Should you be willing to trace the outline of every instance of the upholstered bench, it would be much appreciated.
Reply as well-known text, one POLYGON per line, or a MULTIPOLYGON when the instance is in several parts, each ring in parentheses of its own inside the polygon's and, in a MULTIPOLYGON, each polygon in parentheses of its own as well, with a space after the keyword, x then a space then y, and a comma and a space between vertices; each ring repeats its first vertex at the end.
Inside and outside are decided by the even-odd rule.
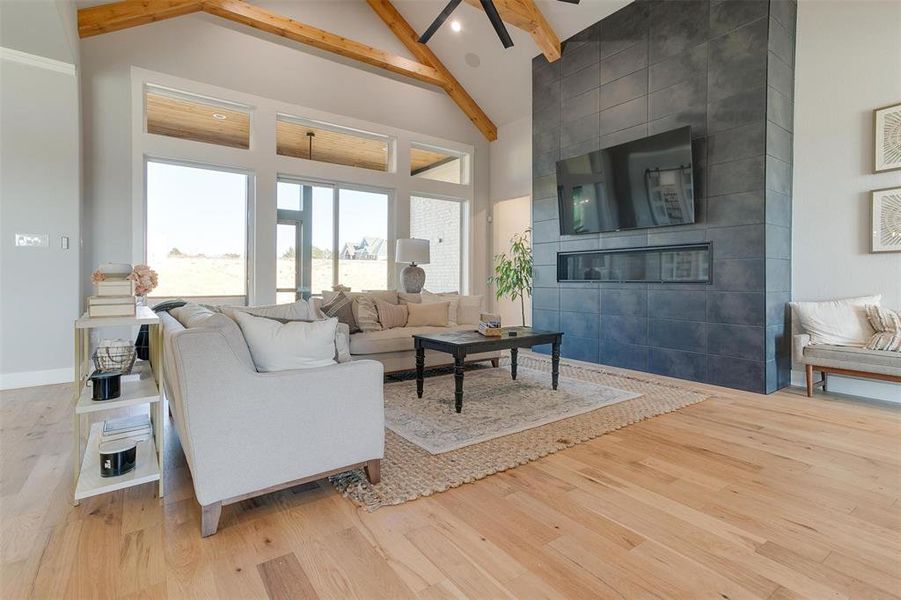
POLYGON ((857 347, 810 343, 810 335, 800 334, 793 337, 795 359, 805 365, 807 392, 808 396, 812 396, 814 387, 821 385, 826 390, 826 373, 868 378, 897 383, 901 383, 901 352, 876 350, 857 347), (821 381, 813 382, 813 372, 816 370, 821 372, 821 381))

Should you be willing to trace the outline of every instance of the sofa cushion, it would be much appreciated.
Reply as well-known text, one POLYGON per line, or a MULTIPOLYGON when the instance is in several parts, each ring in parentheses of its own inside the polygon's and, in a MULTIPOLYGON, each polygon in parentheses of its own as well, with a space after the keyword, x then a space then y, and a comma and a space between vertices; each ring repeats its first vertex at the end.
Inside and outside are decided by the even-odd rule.
POLYGON ((469 296, 459 296, 456 322, 461 325, 465 324, 470 325, 478 325, 482 313, 483 299, 483 295, 473 295, 469 296))
POLYGON ((235 320, 235 313, 240 312, 248 313, 257 316, 279 319, 294 320, 314 320, 318 318, 307 302, 303 299, 290 303, 271 305, 249 306, 239 306, 227 305, 219 307, 220 311, 231 318, 235 320))
POLYGON ((867 319, 865 305, 880 305, 881 295, 870 296, 840 299, 820 302, 793 302, 789 304, 797 315, 801 326, 811 337, 811 344, 825 344, 862 347, 869 341, 874 332, 867 319))
POLYGON ((459 295, 457 292, 443 293, 432 293, 427 290, 423 290, 421 294, 421 304, 448 303, 448 316, 447 321, 449 326, 454 326, 458 325, 457 316, 459 301, 459 295))
POLYGON ((866 314, 871 325, 876 332, 866 345, 866 349, 901 352, 901 315, 895 311, 875 305, 866 305, 866 314))
POLYGON ((320 367, 335 364, 337 319, 333 318, 325 320, 311 321, 290 321, 282 323, 275 319, 256 316, 240 311, 234 314, 246 339, 258 372, 269 372, 320 367))
POLYGON ((222 333, 225 338, 227 344, 243 364, 252 370, 256 370, 246 341, 239 327, 234 320, 223 314, 214 312, 208 308, 194 303, 188 303, 184 306, 170 310, 170 315, 176 319, 184 328, 204 327, 216 329, 222 333))
POLYGON ((395 305, 376 298, 375 302, 378 314, 380 324, 384 330, 403 327, 406 325, 408 317, 408 309, 406 305, 395 305))
POLYGON ((359 333, 352 335, 350 339, 350 349, 351 355, 363 355, 410 351, 414 350, 413 335, 421 334, 473 330, 471 325, 452 327, 434 327, 430 326, 397 328, 375 332, 359 333))
POLYGON ((448 315, 450 302, 437 302, 431 303, 413 304, 407 305, 408 313, 407 323, 410 327, 425 326, 433 326, 444 327, 457 325, 450 322, 448 315))
POLYGON ((803 358, 805 363, 817 366, 840 368, 870 373, 901 376, 901 353, 889 351, 873 350, 855 347, 831 345, 807 345, 803 351, 803 358))

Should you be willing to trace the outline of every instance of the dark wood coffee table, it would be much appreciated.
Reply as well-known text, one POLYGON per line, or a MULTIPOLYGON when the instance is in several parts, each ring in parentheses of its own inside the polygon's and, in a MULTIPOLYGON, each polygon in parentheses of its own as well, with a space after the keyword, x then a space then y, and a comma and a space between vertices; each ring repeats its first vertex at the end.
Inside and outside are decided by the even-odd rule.
POLYGON ((552 387, 555 391, 558 386, 560 349, 563 333, 559 332, 537 330, 530 327, 507 327, 502 329, 502 335, 498 337, 484 336, 475 331, 413 335, 416 355, 417 394, 420 399, 423 395, 425 350, 433 350, 450 354, 454 357, 455 395, 455 409, 459 414, 462 410, 464 369, 466 355, 509 349, 511 354, 511 371, 512 379, 516 380, 518 349, 551 343, 552 347, 552 387))

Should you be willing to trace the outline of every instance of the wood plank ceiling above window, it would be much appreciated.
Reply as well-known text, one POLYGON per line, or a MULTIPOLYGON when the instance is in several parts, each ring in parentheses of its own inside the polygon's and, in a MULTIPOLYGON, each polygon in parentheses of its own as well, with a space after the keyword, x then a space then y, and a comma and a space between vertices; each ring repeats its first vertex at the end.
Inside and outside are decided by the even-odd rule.
MULTIPOLYGON (((475 101, 427 46, 418 42, 412 28, 388 0, 367 0, 373 9, 417 60, 393 54, 295 20, 241 0, 122 0, 117 2, 84 8, 78 11, 79 36, 85 38, 197 12, 205 12, 279 36, 442 88, 489 141, 497 139, 497 128, 475 101)), ((559 40, 532 0, 499 0, 498 8, 502 17, 513 25, 528 30, 550 61, 559 59, 559 40)))

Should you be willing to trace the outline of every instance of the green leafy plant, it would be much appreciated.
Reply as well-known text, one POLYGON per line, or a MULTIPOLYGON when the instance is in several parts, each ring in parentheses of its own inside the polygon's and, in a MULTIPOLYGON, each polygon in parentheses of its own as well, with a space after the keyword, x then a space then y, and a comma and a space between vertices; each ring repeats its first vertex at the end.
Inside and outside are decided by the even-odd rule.
POLYGON ((510 241, 511 245, 509 255, 502 253, 495 256, 494 275, 488 279, 489 285, 495 285, 496 297, 499 300, 506 297, 513 301, 519 298, 521 308, 522 324, 525 325, 525 311, 524 298, 531 295, 532 281, 532 256, 530 240, 531 228, 526 230, 513 236, 510 241))

